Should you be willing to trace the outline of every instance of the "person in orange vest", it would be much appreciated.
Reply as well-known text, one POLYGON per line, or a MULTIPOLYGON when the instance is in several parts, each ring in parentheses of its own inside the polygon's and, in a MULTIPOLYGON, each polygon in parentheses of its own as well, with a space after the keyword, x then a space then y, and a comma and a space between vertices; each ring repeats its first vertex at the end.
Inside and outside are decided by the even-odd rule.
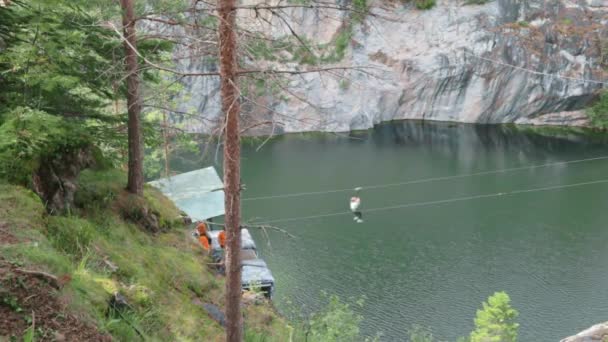
POLYGON ((201 222, 197 225, 196 229, 199 236, 198 239, 202 246, 206 251, 210 251, 210 245, 209 240, 206 234, 207 227, 206 223, 202 222, 201 222))
POLYGON ((204 249, 207 251, 211 250, 210 249, 210 247, 208 239, 206 236, 199 236, 199 241, 204 249))
POLYGON ((206 234, 207 226, 205 222, 199 222, 196 228, 199 235, 200 236, 206 236, 206 234))
POLYGON ((226 235, 224 230, 223 230, 219 233, 218 237, 218 241, 220 245, 221 248, 224 249, 226 244, 226 235))

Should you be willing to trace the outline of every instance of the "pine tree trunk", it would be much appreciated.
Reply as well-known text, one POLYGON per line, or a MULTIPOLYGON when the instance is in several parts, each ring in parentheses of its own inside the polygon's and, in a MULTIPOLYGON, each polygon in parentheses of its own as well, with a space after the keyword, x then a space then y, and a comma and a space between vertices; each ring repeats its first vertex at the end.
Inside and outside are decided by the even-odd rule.
POLYGON ((125 39, 124 44, 125 51, 127 79, 128 132, 128 179, 127 190, 132 193, 138 195, 143 195, 143 144, 141 128, 141 105, 139 93, 138 61, 136 51, 136 34, 135 25, 134 0, 121 0, 122 15, 124 35, 125 39))
POLYGON ((224 156, 225 216, 225 224, 227 236, 226 253, 226 272, 227 276, 226 283, 226 341, 231 342, 242 342, 242 320, 240 304, 241 294, 241 273, 239 253, 241 245, 240 224, 240 145, 239 124, 240 106, 237 86, 236 31, 236 17, 235 0, 219 0, 219 7, 220 22, 219 29, 220 51, 220 69, 222 109, 225 115, 224 156))

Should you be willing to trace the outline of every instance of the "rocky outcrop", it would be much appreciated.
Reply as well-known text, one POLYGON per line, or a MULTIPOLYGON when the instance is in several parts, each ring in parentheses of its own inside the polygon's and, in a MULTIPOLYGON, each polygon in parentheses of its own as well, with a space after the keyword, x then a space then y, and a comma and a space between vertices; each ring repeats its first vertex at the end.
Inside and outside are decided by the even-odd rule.
MULTIPOLYGON (((516 123, 570 125, 584 125, 588 122, 582 110, 595 98, 602 84, 593 81, 608 80, 605 62, 608 51, 602 51, 602 42, 608 41, 608 3, 604 0, 493 0, 481 5, 465 5, 464 1, 438 0, 435 9, 419 11, 409 2, 391 2, 379 0, 370 3, 373 15, 354 25, 350 43, 342 60, 331 65, 373 67, 366 72, 343 72, 339 76, 313 73, 291 78, 289 82, 290 96, 266 96, 256 99, 264 105, 254 106, 249 114, 261 121, 274 121, 274 133, 305 131, 345 131, 369 128, 382 121, 405 119, 438 120, 477 123, 516 123)), ((349 19, 348 13, 325 15, 317 10, 294 9, 287 14, 294 19, 293 28, 315 43, 332 43, 349 19)), ((199 78, 187 82, 185 93, 192 94, 183 105, 211 118, 219 116, 218 80, 199 78)), ((190 129, 196 131, 208 131, 213 127, 192 122, 190 129)), ((202 70, 200 63, 181 62, 181 68, 202 70)), ((279 38, 284 32, 269 25, 267 30, 279 38)), ((267 125, 263 134, 272 130, 267 125)))
POLYGON ((608 340, 608 321, 603 323, 597 324, 577 334, 578 335, 571 336, 561 340, 560 342, 603 342, 608 340))
POLYGON ((95 160, 92 148, 87 146, 78 148, 59 154, 53 154, 41 161, 40 166, 33 176, 32 186, 34 190, 42 199, 48 211, 52 214, 59 214, 70 211, 74 204, 74 195, 77 189, 77 178, 81 171, 95 165, 95 160))

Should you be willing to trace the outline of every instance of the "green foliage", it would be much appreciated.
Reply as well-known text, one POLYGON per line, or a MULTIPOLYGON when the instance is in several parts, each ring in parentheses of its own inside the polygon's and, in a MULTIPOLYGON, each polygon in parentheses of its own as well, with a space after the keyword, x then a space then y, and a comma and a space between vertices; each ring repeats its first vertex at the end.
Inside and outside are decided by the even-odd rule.
POLYGON ((105 329, 118 341, 142 341, 142 339, 128 322, 127 320, 119 318, 113 318, 108 320, 104 326, 105 329))
POLYGON ((115 63, 113 55, 120 42, 112 31, 98 24, 98 18, 81 9, 82 2, 68 3, 56 0, 36 0, 12 5, 7 9, 13 18, 10 29, 12 34, 6 48, 0 56, 0 65, 2 70, 6 70, 0 83, 0 101, 8 103, 40 109, 54 115, 75 116, 98 116, 102 114, 100 110, 112 96, 111 76, 117 77, 116 73, 108 73, 115 63))
POLYGON ((263 60, 267 60, 272 61, 277 59, 274 54, 272 45, 267 41, 263 39, 254 39, 249 40, 246 46, 247 51, 253 58, 263 60))
POLYGON ((415 0, 415 5, 417 9, 423 10, 427 10, 433 8, 436 4, 436 0, 415 0))
POLYGON ((518 25, 521 27, 525 28, 529 27, 529 22, 525 21, 520 21, 519 20, 518 25))
POLYGON ((119 75, 108 71, 115 69, 115 49, 121 44, 111 31, 98 25, 98 18, 82 9, 83 1, 66 2, 55 0, 36 0, 25 2, 18 1, 0 12, 0 21, 4 26, 4 48, 0 56, 0 101, 3 105, 0 111, 0 177, 18 184, 27 184, 40 164, 59 154, 71 153, 81 147, 94 145, 102 147, 112 146, 116 140, 124 138, 123 134, 117 134, 113 128, 122 118, 105 115, 105 108, 115 96, 112 85, 119 75))
POLYGON ((244 44, 245 54, 249 59, 258 60, 276 61, 284 63, 293 62, 301 64, 316 64, 317 58, 315 51, 319 47, 304 37, 289 36, 284 38, 271 41, 261 36, 248 39, 244 44))
POLYGON ((47 232, 49 239, 55 248, 75 257, 80 258, 86 254, 87 249, 93 238, 95 233, 95 230, 91 223, 86 220, 74 217, 50 217, 48 221, 47 232))
POLYGON ((123 185, 126 181, 126 177, 125 173, 115 169, 109 169, 107 170, 86 170, 80 173, 78 181, 79 187, 74 199, 76 206, 90 211, 108 208, 123 190, 123 185))
POLYGON ((294 58, 299 64, 310 65, 314 65, 318 64, 318 57, 312 49, 312 45, 305 44, 307 45, 299 45, 294 51, 294 58))
POLYGON ((25 243, 12 245, 8 245, 0 247, 0 252, 7 258, 15 260, 25 260, 29 263, 37 265, 44 265, 45 268, 56 274, 66 274, 73 267, 72 260, 63 253, 53 247, 53 245, 38 231, 29 230, 26 232, 36 237, 36 242, 32 243, 25 243))
POLYGON ((337 61, 344 59, 345 52, 350 42, 352 35, 352 28, 353 27, 349 26, 342 29, 335 39, 335 57, 337 61))
MULTIPOLYGON (((167 176, 167 171, 171 174, 171 170, 165 169, 165 158, 169 158, 169 165, 175 154, 185 151, 192 151, 193 160, 197 158, 198 147, 196 142, 186 133, 188 129, 187 125, 196 120, 198 108, 182 108, 185 94, 183 85, 175 81, 174 76, 166 72, 159 72, 160 79, 154 83, 147 83, 146 92, 154 94, 147 102, 148 106, 145 111, 144 130, 145 141, 144 176, 149 180, 167 176)), ((171 54, 167 53, 164 59, 172 60, 171 54)), ((187 171, 193 170, 190 167, 187 171)))
POLYGON ((250 330, 246 330, 244 334, 244 341, 247 342, 268 342, 272 341, 271 337, 266 333, 261 333, 254 331, 250 330))
POLYGON ((0 127, 0 177, 18 184, 26 184, 33 173, 46 156, 74 150, 88 145, 91 139, 91 133, 86 125, 26 107, 18 107, 9 113, 5 113, 6 121, 0 127))
POLYGON ((34 342, 35 340, 35 326, 33 322, 32 321, 32 325, 27 329, 23 335, 23 342, 34 342))
POLYGON ((467 5, 478 5, 485 4, 491 1, 492 0, 466 0, 465 3, 467 5))
MULTIPOLYGON (((59 0, 34 0, 30 1, 14 1, 0 12, 0 101, 0 177, 17 184, 27 184, 40 164, 62 155, 71 153, 84 146, 96 146, 96 159, 110 161, 113 166, 123 162, 126 156, 126 135, 122 127, 126 118, 124 111, 119 105, 125 94, 122 61, 122 42, 114 30, 99 22, 115 22, 120 13, 118 5, 108 6, 107 2, 99 0, 76 0, 67 2, 59 0)), ((164 40, 146 39, 139 42, 138 51, 151 60, 167 59, 173 44, 164 40)), ((146 90, 163 79, 160 72, 144 68, 142 76, 146 90)), ((157 127, 146 121, 144 125, 144 141, 149 144, 159 141, 157 127)), ((152 0, 148 5, 177 10, 184 1, 152 0)), ((138 11, 150 10, 142 7, 138 11)))
POLYGON ((593 126, 598 127, 604 129, 608 128, 608 90, 601 91, 601 93, 597 101, 590 107, 586 111, 587 115, 590 119, 593 126))
MULTIPOLYGON (((33 0, 26 3, 18 2, 2 10, 10 18, 8 31, 12 33, 7 41, 7 47, 0 56, 0 67, 3 71, 0 84, 0 100, 5 103, 36 108, 52 114, 70 117, 91 117, 107 119, 107 108, 111 101, 123 97, 125 90, 121 81, 124 72, 121 67, 122 53, 122 42, 113 30, 99 23, 106 19, 106 12, 118 16, 117 6, 109 8, 99 1, 89 1, 77 0, 67 2, 58 0, 33 0)), ((140 41, 138 51, 152 59, 171 48, 171 44, 166 41, 148 39, 140 41)), ((144 78, 151 79, 155 78, 156 72, 144 72, 144 78)))
POLYGON ((6 305, 7 306, 13 311, 18 312, 16 313, 23 312, 23 309, 19 304, 18 298, 17 298, 9 293, 4 293, 0 292, 0 304, 6 305))
POLYGON ((434 337, 430 329, 418 325, 414 325, 408 332, 409 341, 412 342, 431 342, 435 341, 434 337))
MULTIPOLYGON (((60 292, 72 309, 113 334, 116 340, 135 340, 140 335, 134 332, 134 325, 152 340, 217 340, 224 332, 192 300, 222 303, 222 281, 206 270, 206 260, 199 247, 178 230, 151 236, 122 218, 118 201, 124 198, 124 173, 106 169, 84 172, 79 179, 80 188, 76 193, 77 209, 72 217, 45 217, 44 206, 34 194, 21 187, 0 184, 0 217, 17 241, 0 247, 2 257, 25 266, 47 271, 57 275, 69 275, 71 279, 60 292), (124 293, 132 307, 123 315, 108 315, 108 299, 113 292, 124 293)), ((15 183, 26 184, 40 164, 83 146, 98 146, 100 156, 111 153, 114 165, 123 161, 125 147, 124 122, 122 44, 115 32, 100 23, 115 23, 120 13, 117 6, 102 0, 41 0, 15 1, 8 7, 0 10, 0 177, 15 183)), ((156 190, 147 188, 139 203, 157 216, 162 226, 180 227, 179 212, 172 203, 156 190)), ((143 78, 171 90, 161 94, 151 82, 142 83, 143 91, 156 94, 150 102, 161 107, 173 107, 174 95, 182 90, 164 81, 166 75, 145 69, 143 78)), ((137 14, 153 10, 179 13, 187 1, 151 0, 138 3, 137 14)), ((146 39, 139 41, 139 51, 149 59, 171 57, 165 52, 172 47, 168 43, 146 39)), ((144 137, 151 148, 158 147, 159 111, 148 111, 144 137)), ((199 22, 203 25, 217 26, 217 19, 210 17, 199 22)), ((273 315, 272 324, 278 331, 281 320, 273 315)), ((174 20, 186 20, 176 13, 174 20)))
MULTIPOLYGON (((120 170, 112 169, 105 170, 86 170, 81 173, 78 180, 79 188, 74 197, 75 204, 81 211, 98 214, 110 209, 115 209, 124 219, 137 223, 148 216, 154 215, 158 221, 159 227, 166 230, 182 225, 183 221, 178 208, 156 188, 145 185, 143 197, 132 195, 126 192, 123 185, 126 179, 126 174, 120 170)), ((99 230, 104 233, 110 233, 105 230, 99 230)))
POLYGON ((354 22, 361 22, 364 18, 368 10, 367 0, 353 0, 353 5, 354 11, 352 15, 352 18, 354 22))
MULTIPOLYGON (((329 342, 347 342, 363 340, 360 335, 359 325, 362 319, 360 315, 355 313, 349 304, 342 302, 337 296, 333 295, 328 297, 328 305, 320 311, 314 314, 304 323, 297 333, 296 340, 320 341, 329 342)), ((361 300, 356 303, 359 307, 363 305, 363 301, 361 300)))
POLYGON ((471 342, 515 342, 517 339, 519 324, 515 322, 518 312, 510 306, 510 297, 504 292, 497 292, 488 298, 487 302, 482 303, 483 308, 477 311, 475 321, 475 330, 470 334, 471 342))
POLYGON ((45 209, 39 197, 31 191, 25 189, 19 186, 0 183, 0 217, 5 223, 19 231, 26 228, 31 228, 32 225, 39 226, 43 224, 43 216, 45 213, 45 209), (19 211, 15 210, 19 207, 19 211))
POLYGON ((8 259, 22 261, 26 260, 35 264, 43 265, 53 273, 66 274, 71 267, 71 260, 52 246, 44 234, 46 222, 44 216, 46 211, 39 197, 29 190, 19 186, 0 184, 0 218, 9 228, 11 233, 15 238, 29 242, 10 244, 0 246, 0 255, 8 259))
MULTIPOLYGON (((190 171, 205 166, 202 160, 206 156, 201 156, 198 144, 194 135, 190 136, 179 133, 169 139, 169 154, 170 174, 190 171)), ((165 155, 164 146, 159 146, 155 148, 147 147, 144 163, 144 173, 147 180, 154 180, 162 177, 166 177, 165 170, 165 155)))

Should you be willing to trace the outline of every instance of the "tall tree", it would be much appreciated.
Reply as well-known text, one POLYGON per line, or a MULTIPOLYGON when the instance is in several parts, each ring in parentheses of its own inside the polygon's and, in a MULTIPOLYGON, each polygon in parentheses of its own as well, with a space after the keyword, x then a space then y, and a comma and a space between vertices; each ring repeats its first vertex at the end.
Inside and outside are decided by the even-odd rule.
POLYGON ((141 101, 139 91, 138 58, 137 54, 136 20, 134 10, 134 0, 121 0, 122 17, 124 37, 125 63, 127 76, 126 80, 127 88, 128 124, 128 175, 127 190, 132 193, 138 195, 143 195, 143 184, 144 180, 143 167, 143 144, 141 122, 141 101))
POLYGON ((113 72, 112 54, 120 44, 111 30, 98 25, 101 19, 96 12, 87 10, 88 1, 76 0, 68 2, 43 0, 14 0, 5 8, 0 8, 0 178, 5 178, 11 182, 29 186, 43 198, 52 200, 45 200, 48 211, 59 212, 68 208, 75 188, 66 183, 72 182, 79 169, 75 162, 94 150, 106 156, 112 156, 114 151, 121 146, 124 137, 118 128, 122 123, 122 118, 109 114, 108 108, 112 99, 111 83, 120 75, 113 72))
POLYGON ((239 92, 237 86, 237 60, 236 13, 236 0, 219 0, 219 14, 220 18, 219 31, 221 94, 222 110, 224 114, 225 129, 224 136, 224 162, 225 208, 226 209, 225 220, 227 239, 226 272, 227 276, 226 287, 226 315, 227 321, 226 334, 228 342, 240 342, 242 338, 242 319, 240 306, 241 286, 241 276, 239 250, 241 245, 240 224, 240 143, 239 120, 240 111, 239 92))

